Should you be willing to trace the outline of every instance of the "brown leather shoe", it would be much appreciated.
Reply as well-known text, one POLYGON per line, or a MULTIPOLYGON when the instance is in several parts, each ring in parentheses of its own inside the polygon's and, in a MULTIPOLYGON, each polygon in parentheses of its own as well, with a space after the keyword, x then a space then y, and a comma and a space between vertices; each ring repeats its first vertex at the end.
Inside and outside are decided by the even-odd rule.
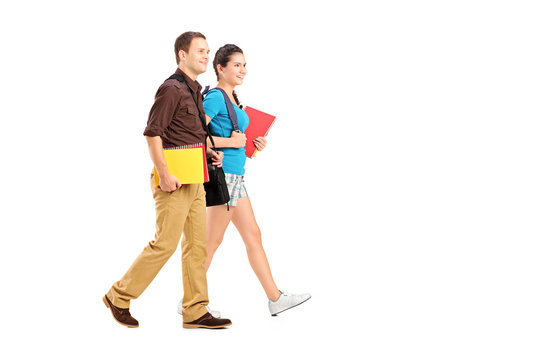
POLYGON ((232 325, 232 322, 228 319, 217 318, 213 317, 210 313, 207 313, 200 318, 192 322, 187 323, 185 322, 183 323, 183 327, 188 329, 201 328, 206 328, 213 329, 226 327, 232 325))
POLYGON ((103 301, 107 307, 110 309, 113 316, 116 321, 120 324, 129 327, 135 328, 139 326, 139 324, 137 320, 131 316, 130 311, 129 313, 129 308, 119 308, 113 305, 110 301, 106 295, 103 297, 103 301))

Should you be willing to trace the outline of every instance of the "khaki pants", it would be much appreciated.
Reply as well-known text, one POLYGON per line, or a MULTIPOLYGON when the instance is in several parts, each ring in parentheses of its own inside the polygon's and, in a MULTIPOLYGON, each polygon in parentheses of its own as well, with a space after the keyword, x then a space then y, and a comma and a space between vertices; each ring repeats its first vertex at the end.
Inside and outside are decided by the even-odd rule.
POLYGON ((205 193, 203 184, 187 184, 172 193, 166 193, 156 187, 152 175, 151 185, 156 207, 156 228, 155 239, 148 244, 134 262, 121 280, 113 284, 107 295, 113 305, 122 308, 128 308, 131 300, 137 298, 149 285, 176 249, 182 232, 185 233, 181 244, 182 250, 182 268, 184 295, 182 304, 183 308, 183 322, 192 322, 204 315, 207 311, 208 300, 206 274, 204 263, 206 259, 206 206, 205 193))

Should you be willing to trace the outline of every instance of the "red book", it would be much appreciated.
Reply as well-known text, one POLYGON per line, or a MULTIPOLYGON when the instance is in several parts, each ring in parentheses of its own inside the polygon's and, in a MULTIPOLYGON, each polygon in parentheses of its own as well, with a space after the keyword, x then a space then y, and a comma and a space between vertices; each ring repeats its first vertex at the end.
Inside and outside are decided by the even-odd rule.
POLYGON ((206 158, 206 148, 203 144, 203 164, 204 178, 204 182, 209 182, 209 175, 207 163, 206 158))
POLYGON ((272 115, 263 112, 247 106, 243 109, 247 114, 249 118, 249 125, 245 132, 247 139, 245 149, 246 156, 251 158, 255 156, 257 150, 254 143, 253 144, 253 140, 261 136, 266 137, 270 129, 274 122, 276 117, 272 115))

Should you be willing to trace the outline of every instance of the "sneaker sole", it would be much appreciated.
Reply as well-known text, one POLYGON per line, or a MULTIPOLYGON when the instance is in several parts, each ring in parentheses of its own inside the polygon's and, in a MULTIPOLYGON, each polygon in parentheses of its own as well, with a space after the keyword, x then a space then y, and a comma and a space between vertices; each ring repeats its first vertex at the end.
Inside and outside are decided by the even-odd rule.
POLYGON ((227 327, 233 324, 230 322, 228 323, 223 325, 213 326, 204 325, 190 324, 183 324, 183 328, 190 329, 202 328, 213 329, 217 329, 227 327))
MULTIPOLYGON (((215 318, 220 319, 221 317, 221 313, 217 314, 213 313, 215 312, 210 312, 211 315, 215 318)), ((180 315, 182 315, 182 310, 178 310, 177 308, 177 313, 180 315)))
POLYGON ((304 303, 310 299, 311 299, 311 295, 310 297, 303 301, 295 305, 281 311, 276 313, 271 314, 271 316, 276 316, 281 313, 288 310, 300 305, 304 303))
POLYGON ((121 325, 122 325, 129 328, 137 328, 140 326, 138 325, 130 325, 123 323, 119 321, 115 318, 111 308, 110 307, 105 296, 102 299, 105 305, 108 309, 110 309, 112 315, 114 320, 121 325))

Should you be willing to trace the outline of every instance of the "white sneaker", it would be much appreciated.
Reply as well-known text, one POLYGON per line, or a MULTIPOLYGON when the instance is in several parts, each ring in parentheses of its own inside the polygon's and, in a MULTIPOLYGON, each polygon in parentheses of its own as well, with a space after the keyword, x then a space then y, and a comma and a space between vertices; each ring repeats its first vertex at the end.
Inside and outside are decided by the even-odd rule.
MULTIPOLYGON (((221 314, 219 311, 213 310, 208 306, 206 306, 207 311, 215 318, 221 318, 221 314)), ((181 316, 182 312, 182 302, 179 302, 179 303, 177 307, 177 311, 181 316)))
POLYGON ((209 306, 206 306, 207 309, 210 314, 215 318, 221 318, 221 314, 220 312, 216 310, 212 310, 209 306))
POLYGON ((294 307, 303 303, 311 298, 311 295, 308 293, 302 294, 296 295, 298 294, 288 294, 283 292, 280 296, 275 302, 269 300, 268 304, 271 315, 274 316, 284 311, 294 307))

